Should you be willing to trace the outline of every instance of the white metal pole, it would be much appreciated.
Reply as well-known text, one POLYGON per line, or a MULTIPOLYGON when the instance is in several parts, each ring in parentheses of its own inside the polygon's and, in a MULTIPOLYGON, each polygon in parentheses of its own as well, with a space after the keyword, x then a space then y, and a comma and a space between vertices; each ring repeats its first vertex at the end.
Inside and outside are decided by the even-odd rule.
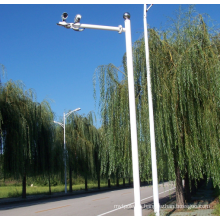
POLYGON ((65 113, 64 111, 63 118, 63 124, 59 122, 54 121, 54 123, 56 123, 60 125, 62 128, 63 126, 64 132, 64 161, 65 175, 64 173, 65 177, 65 193, 67 193, 67 181, 66 166, 66 161, 67 153, 66 148, 65 133, 65 121, 68 116, 72 113, 76 111, 82 110, 80 109, 82 108, 78 108, 66 114, 65 113))
POLYGON ((84 24, 80 24, 80 26, 78 27, 82 28, 95 29, 99 29, 113 31, 118 31, 125 32, 125 29, 119 26, 119 27, 106 26, 96 25, 84 24))
POLYGON ((67 180, 66 177, 67 179, 66 174, 66 150, 65 135, 65 112, 63 116, 64 126, 64 160, 65 174, 65 193, 67 193, 67 180))
MULTIPOLYGON (((149 114, 150 130, 151 152, 152 169, 153 187, 154 210, 155 214, 156 212, 156 216, 160 216, 159 210, 160 212, 159 198, 158 191, 158 187, 157 168, 156 156, 155 141, 154 125, 153 106, 152 100, 151 85, 150 70, 149 59, 149 48, 148 43, 147 24, 147 13, 146 4, 144 4, 144 31, 145 41, 146 61, 147 75, 148 95, 149 114)), ((150 5, 149 9, 151 7, 150 5)))
POLYGON ((131 137, 132 151, 132 156, 133 174, 134 196, 134 205, 135 203, 134 211, 134 215, 137 216, 142 216, 142 208, 140 202, 140 186, 139 171, 138 150, 137 134, 136 117, 135 96, 134 83, 133 68, 132 47, 131 30, 130 19, 130 15, 129 13, 125 13, 123 17, 125 20, 125 32, 126 44, 127 64, 128 78, 129 98, 130 120, 131 137))
POLYGON ((135 201, 134 214, 136 216, 142 216, 142 209, 140 201, 140 184, 139 173, 138 150, 137 133, 136 118, 135 96, 134 85, 133 66, 132 49, 131 30, 130 19, 130 15, 129 13, 125 13, 123 17, 125 20, 125 27, 124 29, 121 25, 117 27, 106 26, 94 25, 75 23, 67 23, 64 21, 60 22, 57 24, 66 28, 72 28, 73 30, 80 31, 84 30, 83 28, 97 29, 104 30, 118 31, 120 33, 125 32, 126 43, 127 63, 128 77, 129 97, 130 120, 131 133, 132 155, 133 176, 134 194, 134 203, 135 201))

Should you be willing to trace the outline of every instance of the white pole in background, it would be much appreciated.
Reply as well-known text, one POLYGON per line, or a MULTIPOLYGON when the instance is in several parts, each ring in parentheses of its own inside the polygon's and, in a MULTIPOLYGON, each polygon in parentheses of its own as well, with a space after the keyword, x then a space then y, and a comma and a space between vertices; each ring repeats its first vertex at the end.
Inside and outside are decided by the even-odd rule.
POLYGON ((125 20, 125 28, 126 46, 127 64, 128 78, 129 98, 130 120, 131 137, 132 153, 133 178, 134 192, 134 205, 135 203, 134 211, 134 215, 137 216, 142 216, 142 208, 140 202, 140 189, 139 168, 138 151, 137 132, 136 119, 135 94, 134 85, 133 66, 132 47, 131 30, 130 19, 130 15, 129 13, 125 13, 123 17, 125 20))
POLYGON ((65 174, 64 173, 65 177, 65 193, 67 193, 67 182, 66 167, 66 161, 67 157, 66 159, 67 155, 66 148, 65 133, 65 121, 68 116, 72 113, 76 111, 82 110, 79 108, 76 109, 66 114, 65 113, 64 111, 63 118, 63 124, 59 122, 54 121, 54 123, 56 123, 60 125, 64 130, 64 160, 65 174))
POLYGON ((63 116, 64 128, 64 160, 65 174, 65 193, 67 193, 67 183, 66 168, 66 150, 65 135, 65 111, 63 116))
POLYGON ((155 140, 154 125, 153 106, 152 100, 151 85, 150 71, 149 56, 148 36, 147 31, 147 11, 152 5, 147 9, 146 8, 146 4, 144 4, 144 31, 145 41, 146 61, 147 75, 148 95, 149 113, 150 131, 151 151, 152 170, 153 186, 153 191, 154 207, 154 211, 157 217, 158 216, 160 215, 159 209, 160 211, 158 188, 157 168, 156 155, 155 140))

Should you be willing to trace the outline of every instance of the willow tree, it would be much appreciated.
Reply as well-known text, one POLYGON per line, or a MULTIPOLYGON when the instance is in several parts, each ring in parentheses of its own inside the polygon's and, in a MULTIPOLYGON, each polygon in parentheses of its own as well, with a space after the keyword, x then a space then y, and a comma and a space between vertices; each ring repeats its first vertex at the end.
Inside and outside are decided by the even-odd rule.
MULTIPOLYGON (((102 151, 101 149, 102 158, 104 158, 102 165, 102 173, 107 175, 109 179, 111 175, 124 180, 132 177, 132 167, 131 144, 129 110, 128 89, 128 84, 126 64, 126 56, 123 57, 124 72, 114 66, 113 64, 105 65, 98 67, 96 73, 96 80, 94 83, 95 93, 100 93, 99 105, 102 121, 102 128, 104 137, 104 145, 102 151), (96 81, 98 81, 99 92, 96 88, 96 81)), ((142 96, 147 92, 142 93, 141 70, 137 64, 134 64, 135 75, 134 79, 135 83, 135 87, 136 107, 138 127, 138 138, 140 169, 140 177, 146 180, 151 178, 149 142, 149 134, 148 130, 149 126, 148 121, 148 117, 145 117, 148 112, 146 105, 146 97, 142 96)), ((137 57, 138 53, 136 53, 137 57)))
MULTIPOLYGON (((100 133, 98 129, 93 125, 94 116, 91 111, 87 116, 75 114, 71 114, 68 118, 66 122, 66 145, 68 153, 67 156, 67 164, 69 172, 69 190, 72 191, 72 172, 74 171, 75 174, 82 175, 85 179, 85 190, 87 190, 87 179, 90 178, 94 178, 94 177, 98 179, 98 186, 100 189, 100 160, 101 162, 99 151, 102 143, 100 133)), ((63 130, 61 131, 62 135, 56 136, 57 143, 63 143, 63 130)))
MULTIPOLYGON (((184 197, 182 185, 182 178, 186 179, 186 190, 189 191, 189 186, 192 180, 196 181, 206 178, 212 178, 214 185, 218 185, 220 178, 220 168, 219 121, 220 117, 219 112, 219 74, 220 68, 218 48, 214 41, 212 41, 212 32, 209 31, 204 19, 201 15, 195 15, 191 7, 187 12, 183 13, 180 11, 168 30, 160 32, 153 29, 149 29, 149 40, 150 58, 151 78, 154 112, 156 145, 158 172, 160 180, 167 179, 171 180, 176 179, 176 188, 177 204, 180 205, 184 204, 184 197)), ((144 166, 147 176, 151 172, 149 156, 150 156, 150 150, 147 91, 144 40, 141 39, 134 44, 133 51, 137 116, 140 171, 141 173, 144 166), (140 155, 141 149, 143 149, 144 155, 140 155)), ((106 124, 106 134, 112 143, 117 139, 117 133, 123 128, 125 132, 129 127, 120 127, 116 125, 120 118, 117 112, 119 107, 128 106, 128 99, 124 98, 124 106, 116 101, 118 97, 122 97, 121 93, 117 92, 123 83, 119 83, 114 76, 114 70, 107 68, 99 70, 100 94, 100 108, 104 127, 106 124), (116 133, 111 132, 114 128, 116 133)), ((113 143, 108 148, 110 155, 117 155, 117 148, 113 143)), ((109 163, 114 169, 119 157, 110 157, 109 163)), ((128 114, 127 107, 124 107, 123 114, 128 114)), ((125 72, 126 74, 126 62, 123 62, 125 72)), ((127 150, 131 146, 126 146, 127 150)))
POLYGON ((0 123, 1 135, 3 142, 3 156, 4 160, 3 167, 5 177, 11 177, 18 178, 22 177, 23 181, 23 191, 22 196, 26 198, 26 176, 34 176, 38 174, 44 174, 50 170, 50 166, 48 160, 52 144, 52 128, 53 114, 49 106, 48 102, 44 101, 40 104, 35 102, 35 95, 32 90, 24 90, 24 86, 22 83, 18 82, 9 81, 1 87, 0 100, 0 123))
POLYGON ((220 117, 219 106, 219 91, 220 87, 219 83, 220 65, 218 57, 218 50, 211 40, 211 35, 202 15, 195 16, 191 9, 184 14, 180 13, 174 22, 172 29, 159 35, 155 30, 150 30, 150 47, 152 82, 152 89, 154 100, 156 139, 158 155, 167 155, 169 167, 168 169, 170 179, 175 172, 177 204, 181 205, 184 204, 184 198, 182 186, 182 178, 186 179, 186 190, 189 190, 189 184, 191 180, 199 180, 207 177, 213 179, 214 186, 218 184, 220 179, 220 166, 219 121, 220 117))
POLYGON ((49 103, 47 100, 43 100, 38 106, 39 109, 40 107, 40 116, 37 120, 35 117, 35 121, 36 125, 33 124, 33 130, 38 129, 38 135, 33 141, 33 142, 37 141, 37 144, 32 143, 33 147, 33 152, 34 152, 33 156, 35 163, 35 167, 34 165, 35 170, 34 175, 38 175, 45 176, 48 180, 49 184, 49 192, 51 195, 51 183, 50 185, 51 176, 57 173, 56 165, 57 167, 58 165, 58 160, 60 155, 56 155, 55 152, 56 154, 54 143, 55 135, 53 119, 54 119, 54 113, 53 113, 49 103))
MULTIPOLYGON (((176 179, 176 188, 177 204, 180 205, 184 204, 184 197, 182 185, 182 178, 185 178, 187 195, 189 195, 189 187, 192 180, 195 181, 208 177, 212 177, 216 185, 219 180, 219 131, 218 127, 219 119, 219 70, 218 48, 214 41, 210 41, 213 37, 201 15, 195 16, 191 7, 186 13, 179 12, 177 19, 173 19, 172 28, 164 32, 160 32, 153 29, 149 31, 150 60, 152 91, 153 95, 154 115, 156 139, 157 162, 159 171, 159 178, 176 179)), ((144 39, 140 39, 134 46, 134 62, 142 73, 140 79, 142 87, 140 92, 145 98, 144 92, 147 91, 146 82, 146 75, 145 65, 143 59, 145 60, 144 47, 144 39)))
MULTIPOLYGON (((118 68, 111 64, 108 65, 104 65, 99 67, 95 73, 96 74, 94 79, 98 81, 100 97, 99 103, 100 107, 102 123, 102 129, 104 145, 100 153, 101 153, 103 159, 101 166, 101 172, 106 175, 109 180, 112 175, 118 179, 132 176, 131 151, 130 131, 129 114, 128 93, 127 78, 126 73, 121 72, 118 68), (124 77, 120 82, 118 72, 123 73, 124 77)), ((94 92, 96 95, 96 84, 94 84, 94 92)))

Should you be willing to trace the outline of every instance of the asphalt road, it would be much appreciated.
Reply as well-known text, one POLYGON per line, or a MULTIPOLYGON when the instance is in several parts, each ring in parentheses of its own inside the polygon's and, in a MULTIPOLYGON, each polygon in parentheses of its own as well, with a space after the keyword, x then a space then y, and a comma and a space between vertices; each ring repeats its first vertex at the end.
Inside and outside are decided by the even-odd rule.
MULTIPOLYGON (((59 198, 52 198, 45 200, 36 201, 32 201, 21 203, 0 206, 0 216, 99 216, 97 215, 106 216, 134 216, 134 210, 133 208, 134 204, 134 199, 133 188, 128 188, 124 189, 120 189, 112 191, 93 193, 77 195, 59 198)), ((152 186, 142 186, 141 189, 141 193, 142 215, 148 215, 152 210, 151 208, 153 204, 153 190, 152 186)), ((164 204, 164 202, 170 199, 175 192, 175 186, 171 183, 159 184, 159 192, 160 204, 164 204)))

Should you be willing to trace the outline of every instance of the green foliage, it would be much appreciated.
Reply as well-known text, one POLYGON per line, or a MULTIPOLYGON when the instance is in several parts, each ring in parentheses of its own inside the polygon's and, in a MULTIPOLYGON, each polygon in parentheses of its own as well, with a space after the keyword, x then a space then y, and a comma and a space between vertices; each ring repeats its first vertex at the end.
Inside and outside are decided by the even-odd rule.
MULTIPOLYGON (((215 186, 220 180, 220 164, 219 123, 220 119, 219 104, 220 87, 219 82, 220 70, 218 38, 214 38, 213 32, 208 27, 203 16, 195 14, 191 6, 188 11, 184 12, 180 10, 176 18, 172 19, 171 28, 165 31, 149 30, 149 46, 151 78, 153 101, 158 171, 159 180, 175 180, 175 167, 179 167, 182 177, 188 175, 189 179, 197 180, 205 176, 213 178, 215 186)), ((99 104, 102 121, 102 127, 104 142, 104 147, 101 152, 103 157, 102 172, 111 175, 110 173, 131 175, 131 156, 128 95, 126 74, 127 70, 125 55, 123 61, 125 77, 119 82, 118 69, 111 64, 97 68, 96 76, 99 86, 100 100, 99 104)), ((147 81, 144 39, 136 41, 133 47, 134 76, 135 84, 136 110, 137 114, 140 173, 140 177, 151 177, 150 147, 147 81)))
POLYGON ((165 32, 159 35, 155 30, 150 30, 150 43, 152 83, 152 89, 154 100, 156 131, 158 158, 168 155, 167 156, 169 167, 169 176, 171 177, 175 166, 179 166, 183 177, 187 172, 190 179, 200 179, 205 175, 214 179, 214 184, 218 183, 220 179, 219 160, 220 156, 219 145, 219 97, 219 83, 220 65, 216 45, 211 42, 211 35, 208 30, 206 23, 201 15, 193 16, 193 11, 190 11, 184 15, 180 13, 178 18, 174 24, 174 29, 169 32, 165 32))
POLYGON ((31 89, 24 91, 24 85, 20 82, 9 81, 0 87, 0 122, 1 144, 3 147, 3 153, 2 155, 4 175, 6 177, 13 176, 14 178, 18 178, 23 175, 48 174, 51 165, 50 154, 52 146, 53 136, 53 115, 49 103, 45 100, 41 103, 37 103, 35 100, 35 94, 31 89))
POLYGON ((99 81, 100 95, 100 103, 99 101, 101 115, 102 119, 102 125, 101 129, 104 145, 100 152, 102 160, 101 167, 101 172, 106 175, 110 177, 112 173, 119 177, 125 177, 131 175, 131 158, 130 129, 129 118, 128 91, 126 73, 123 80, 119 82, 118 71, 120 70, 111 64, 105 66, 101 66, 98 68, 96 73, 99 81))
MULTIPOLYGON (((35 182, 46 185, 57 185, 58 183, 53 179, 58 177, 64 181, 64 159, 63 130, 54 124, 54 116, 49 103, 45 100, 38 104, 35 99, 35 93, 31 90, 25 90, 23 84, 20 82, 9 81, 3 85, 0 85, 0 151, 0 171, 1 178, 6 178, 10 177, 19 179, 23 176, 31 177, 35 182)), ((66 125, 66 144, 68 152, 68 166, 70 170, 85 176, 100 176, 100 160, 99 149, 101 145, 101 140, 99 131, 93 125, 94 116, 90 112, 87 117, 75 115, 69 116, 66 125)))
MULTIPOLYGON (((67 163, 69 170, 73 171, 77 174, 80 174, 86 177, 94 177, 99 175, 100 165, 100 160, 99 149, 101 146, 101 137, 100 133, 93 124, 94 116, 91 111, 87 116, 83 116, 76 114, 72 114, 67 118, 66 125, 66 145, 68 153, 67 154, 67 163)), ((56 137, 55 141, 56 149, 63 149, 63 130, 60 126, 56 126, 56 137)))

